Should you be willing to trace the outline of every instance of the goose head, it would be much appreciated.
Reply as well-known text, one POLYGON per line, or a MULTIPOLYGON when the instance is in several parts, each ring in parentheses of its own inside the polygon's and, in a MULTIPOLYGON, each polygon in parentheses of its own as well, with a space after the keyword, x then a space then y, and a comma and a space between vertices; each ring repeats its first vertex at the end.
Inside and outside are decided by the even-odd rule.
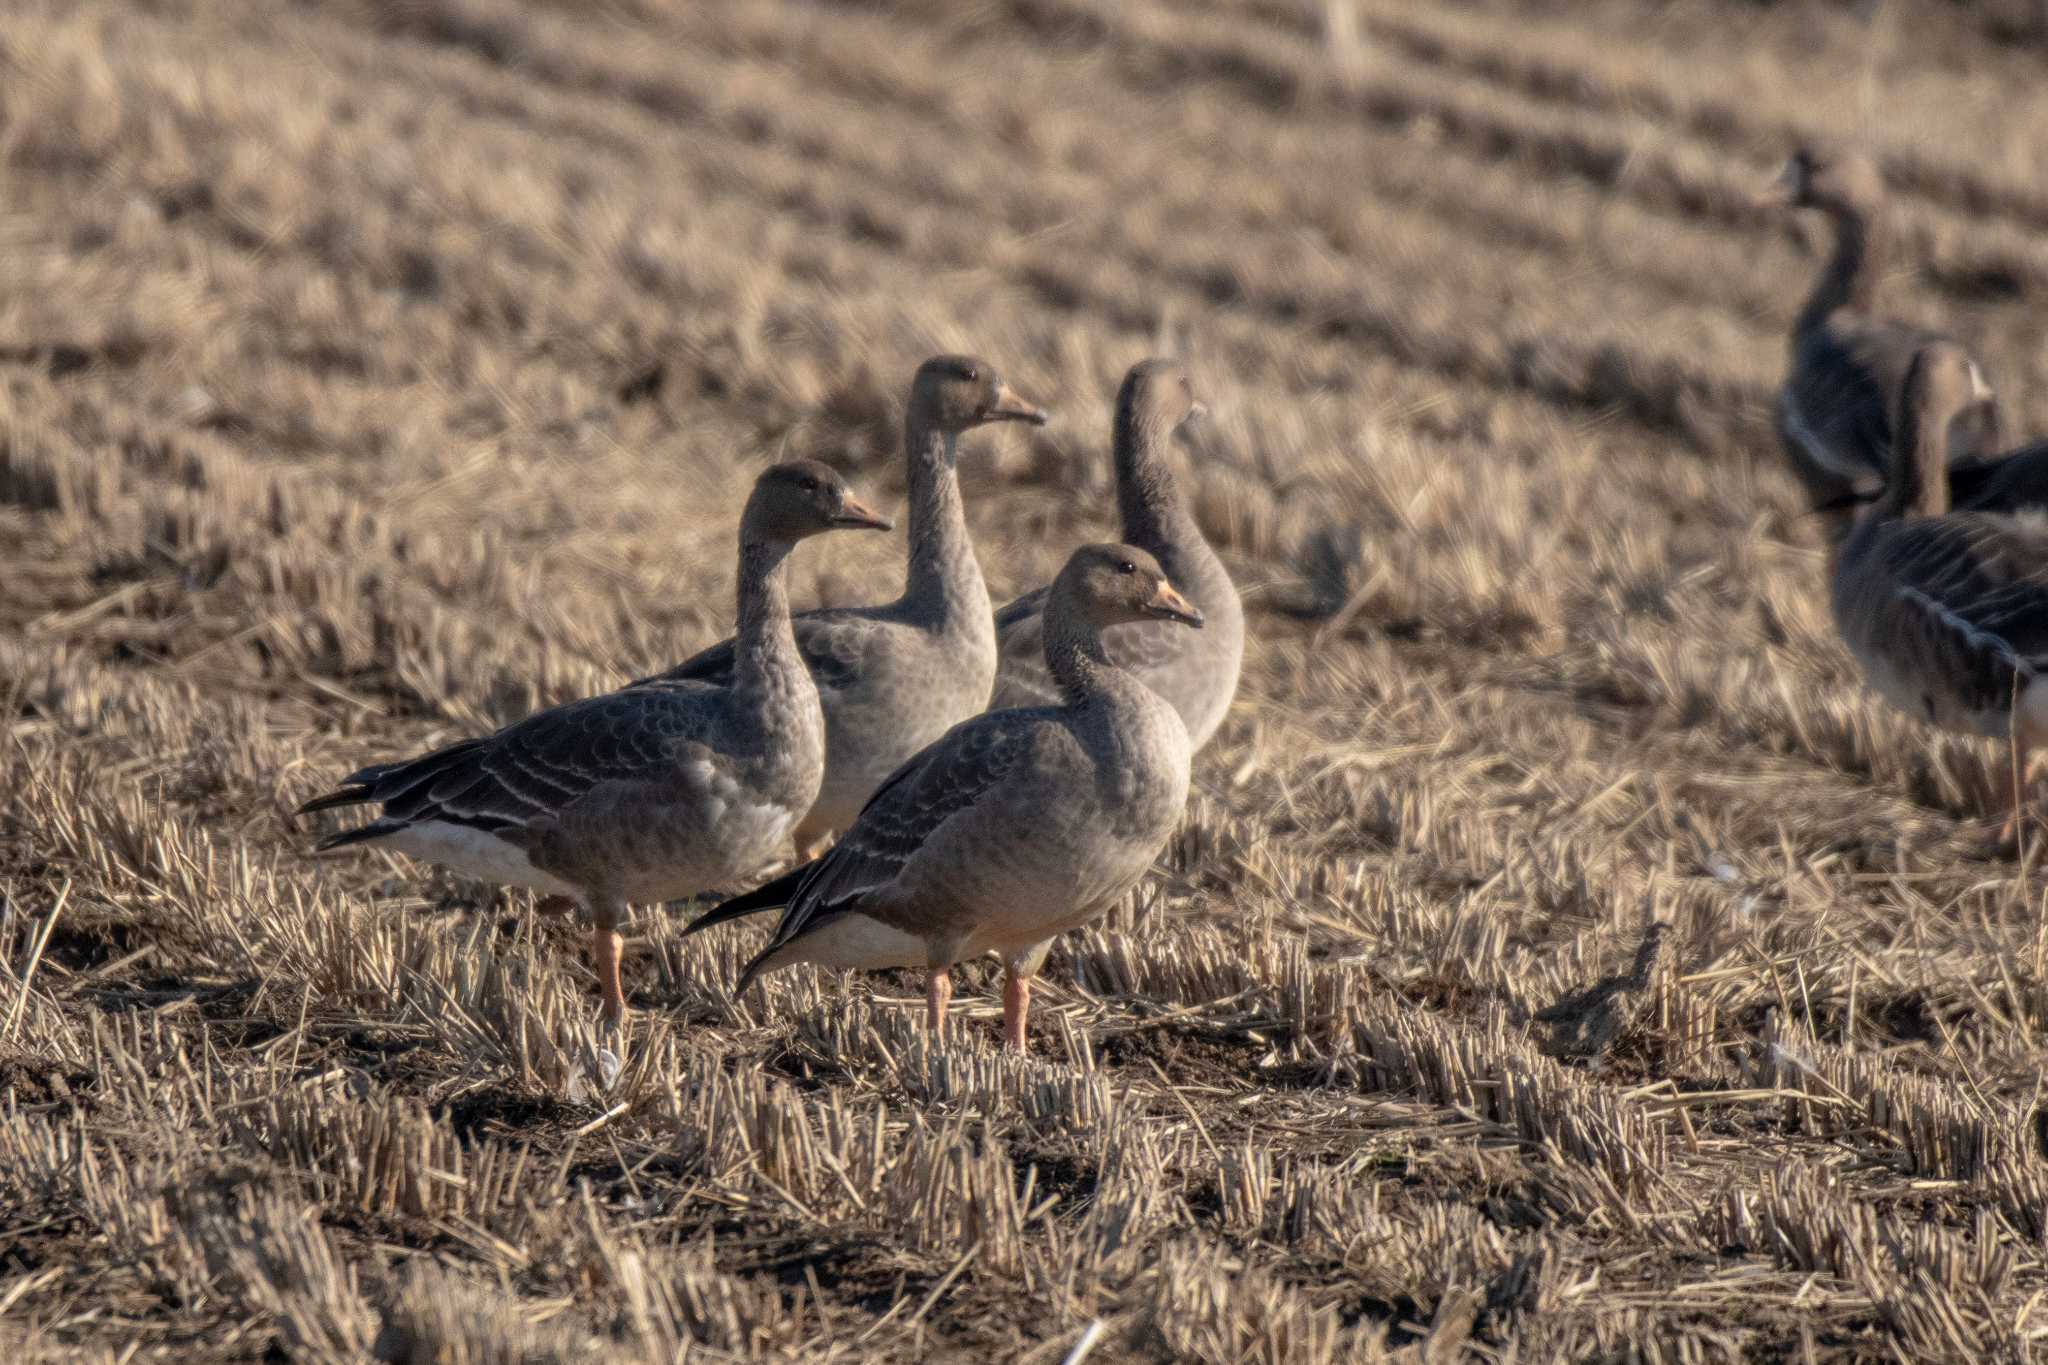
POLYGON ((1015 421, 1041 427, 1048 419, 1047 412, 1022 398, 1002 378, 993 365, 974 356, 943 355, 930 358, 921 365, 912 384, 911 409, 913 421, 952 435, 986 424, 1015 421))
POLYGON ((1174 432, 1190 421, 1198 421, 1206 415, 1208 409, 1198 398, 1185 366, 1177 360, 1156 357, 1139 362, 1128 371, 1118 395, 1118 413, 1136 425, 1161 433, 1174 432))
POLYGON ((1053 586, 1054 609, 1075 612, 1097 630, 1120 624, 1151 620, 1166 620, 1198 629, 1203 623, 1202 613, 1174 588, 1154 557, 1138 547, 1108 543, 1085 545, 1075 550, 1053 586))
POLYGON ((1760 197, 1763 203, 1795 208, 1815 208, 1829 211, 1868 210, 1882 202, 1884 191, 1882 176, 1873 157, 1859 148, 1821 142, 1799 144, 1775 180, 1760 197))
POLYGON ((785 544, 836 529, 890 530, 892 523, 861 500, 837 471, 813 459, 774 464, 758 477, 742 518, 748 538, 785 544))

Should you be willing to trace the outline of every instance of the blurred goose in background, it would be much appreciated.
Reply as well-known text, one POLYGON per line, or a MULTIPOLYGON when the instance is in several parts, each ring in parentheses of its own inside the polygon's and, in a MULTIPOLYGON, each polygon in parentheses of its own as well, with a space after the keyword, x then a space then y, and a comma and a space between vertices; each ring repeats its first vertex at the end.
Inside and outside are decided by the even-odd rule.
POLYGON ((726 681, 664 680, 551 708, 484 737, 461 742, 414 759, 362 768, 336 790, 303 804, 300 814, 365 803, 382 806, 380 819, 321 840, 318 852, 359 844, 400 851, 471 877, 573 898, 594 918, 593 953, 607 1023, 615 1029, 624 1021, 620 928, 627 903, 682 899, 750 874, 772 860, 817 795, 825 763, 825 728, 815 687, 792 638, 784 561, 797 541, 836 528, 890 529, 827 465, 805 461, 775 465, 761 474, 741 516, 735 666, 726 681))
MULTIPOLYGON (((1244 644, 1244 620, 1239 596, 1223 564, 1202 536, 1172 468, 1174 437, 1184 422, 1203 413, 1183 366, 1169 359, 1148 359, 1130 369, 1118 393, 1113 424, 1113 456, 1124 540, 1151 553, 1175 586, 1200 610, 1206 625, 1197 633, 1154 619, 1109 628, 1103 639, 1110 658, 1177 709, 1197 751, 1207 743, 1228 712, 1238 684, 1244 644)), ((995 615, 1001 657, 992 706, 1002 708, 1050 703, 1061 695, 1049 667, 1044 638, 1049 589, 1042 588, 1014 600, 995 615)))
MULTIPOLYGON (((1900 709, 1953 731, 2012 740, 2014 793, 2048 738, 2048 517, 2039 512, 1950 511, 1946 433, 1948 421, 1982 396, 1981 381, 1967 354, 1950 342, 1926 345, 1909 365, 1899 397, 1896 449, 1883 495, 1842 543, 1833 574, 1832 607, 1839 630, 1872 687, 1900 709)), ((2017 827, 2017 797, 2005 836, 2017 827)))
POLYGON ((772 904, 789 905, 771 943, 746 966, 734 994, 742 993, 762 973, 806 962, 839 969, 927 967, 929 1025, 943 1030, 953 963, 993 950, 1006 964, 1005 1037, 1009 1047, 1024 1048, 1029 988, 1053 936, 1099 917, 1143 876, 1180 819, 1189 783, 1191 741, 1177 711, 1112 659, 1104 633, 1137 620, 1169 622, 1177 629, 1202 626, 1202 614, 1173 587, 1153 556, 1131 545, 1089 545, 1076 551, 1049 591, 1043 639, 1061 701, 1056 705, 990 712, 961 723, 894 773, 828 853, 758 892, 718 907, 690 926, 690 933, 772 904))
MULTIPOLYGON (((908 482, 908 571, 903 594, 887 605, 809 610, 794 618, 796 644, 818 688, 826 725, 826 771, 817 799, 794 833, 800 858, 813 855, 826 835, 849 825, 869 796, 897 767, 957 722, 987 707, 998 658, 987 590, 967 530, 956 471, 958 437, 975 426, 1010 421, 1044 425, 1047 413, 1019 397, 984 359, 951 355, 929 358, 914 376, 906 419, 908 482)), ((639 685, 683 681, 728 685, 734 669, 733 641, 726 641, 639 685)))
MULTIPOLYGON (((1820 210, 1833 222, 1835 248, 1795 320, 1790 339, 1790 368, 1778 400, 1777 427, 1786 452, 1816 506, 1839 511, 1877 494, 1887 469, 1892 436, 1891 411, 1907 368, 1920 347, 1950 337, 1877 314, 1877 292, 1887 265, 1890 235, 1882 177, 1873 158, 1859 150, 1808 143, 1795 151, 1765 201, 1820 210)), ((1998 404, 1973 359, 1980 395, 1958 412, 1946 438, 1950 458, 1987 457, 1999 449, 2001 419, 1998 404)))

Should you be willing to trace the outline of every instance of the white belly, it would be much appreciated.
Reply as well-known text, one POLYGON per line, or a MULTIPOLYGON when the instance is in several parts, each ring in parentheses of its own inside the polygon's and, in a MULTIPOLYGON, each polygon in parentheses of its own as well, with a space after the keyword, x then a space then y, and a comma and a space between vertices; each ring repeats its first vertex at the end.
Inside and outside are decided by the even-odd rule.
POLYGON ((839 969, 876 970, 897 967, 928 967, 930 951, 924 939, 893 928, 867 916, 855 913, 843 916, 802 937, 787 950, 789 955, 773 963, 774 968, 806 962, 839 969))
POLYGON ((437 864, 476 880, 535 889, 552 894, 577 896, 577 889, 533 865, 523 849, 495 835, 470 826, 438 821, 428 821, 409 826, 375 842, 380 846, 395 849, 416 858, 437 864))

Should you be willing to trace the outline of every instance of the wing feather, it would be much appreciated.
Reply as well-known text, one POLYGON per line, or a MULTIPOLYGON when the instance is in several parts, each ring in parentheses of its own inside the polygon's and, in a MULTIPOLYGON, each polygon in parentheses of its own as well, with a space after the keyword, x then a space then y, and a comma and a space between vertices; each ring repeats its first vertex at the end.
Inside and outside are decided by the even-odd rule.
POLYGON ((382 824, 392 829, 429 821, 467 825, 495 833, 544 827, 601 784, 663 776, 673 770, 681 748, 701 738, 713 719, 710 690, 654 688, 617 692, 541 712, 484 738, 468 740, 410 761, 364 768, 342 789, 307 805, 312 810, 338 804, 367 803, 383 806, 382 824))
POLYGON ((1057 708, 1034 708, 988 713, 961 723, 902 766, 879 788, 841 839, 811 866, 791 897, 773 940, 748 967, 735 991, 742 992, 773 953, 837 918, 859 909, 863 902, 895 883, 929 839, 949 822, 972 810, 1019 768, 1032 762, 1038 746, 1057 728, 1057 708))
POLYGON ((1995 714, 2011 704, 2014 687, 2048 669, 2048 519, 2039 514, 2005 515, 1961 513, 1937 520, 1900 523, 1876 548, 1877 567, 1892 599, 1893 636, 1885 646, 1914 676, 1939 680, 1963 707, 1977 714, 1995 714))
MULTIPOLYGON (((867 638, 881 623, 874 619, 869 608, 823 608, 794 615, 792 625, 798 647, 820 691, 843 690, 859 675, 861 660, 866 652, 867 638)), ((630 689, 680 682, 707 684, 722 688, 731 686, 735 667, 734 641, 726 639, 666 671, 635 680, 630 689)))

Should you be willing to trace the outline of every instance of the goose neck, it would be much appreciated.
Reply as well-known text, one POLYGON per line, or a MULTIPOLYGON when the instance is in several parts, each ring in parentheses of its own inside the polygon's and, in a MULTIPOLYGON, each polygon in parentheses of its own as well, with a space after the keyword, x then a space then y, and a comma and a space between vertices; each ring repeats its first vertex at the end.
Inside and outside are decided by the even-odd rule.
POLYGON ((1162 423, 1149 421, 1134 413, 1120 412, 1114 439, 1114 458, 1119 509, 1125 541, 1150 549, 1181 542, 1197 532, 1194 517, 1171 463, 1172 429, 1162 423))
POLYGON ((1079 706, 1113 693, 1121 672, 1108 655, 1099 629, 1088 621, 1073 604, 1056 597, 1048 606, 1044 639, 1048 668, 1066 705, 1079 706))
POLYGON ((957 437, 913 419, 908 437, 908 568, 905 596, 933 626, 942 626, 974 616, 986 617, 990 610, 986 588, 969 536, 956 469, 957 437))
POLYGON ((1831 257, 1802 309, 1797 329, 1801 334, 1821 324, 1836 311, 1846 308, 1866 313, 1875 309, 1877 285, 1885 266, 1890 242, 1881 206, 1848 201, 1830 203, 1826 209, 1836 237, 1831 257))
POLYGON ((774 689, 794 676, 808 676, 794 639, 787 592, 786 561, 792 547, 788 543, 765 538, 747 537, 742 539, 738 588, 738 621, 735 636, 735 684, 740 690, 753 692, 774 689))
POLYGON ((1947 514, 1950 506, 1947 436, 1952 404, 1943 404, 1929 397, 1909 397, 1901 405, 1893 434, 1893 459, 1883 496, 1873 511, 1873 517, 1939 517, 1947 514))

